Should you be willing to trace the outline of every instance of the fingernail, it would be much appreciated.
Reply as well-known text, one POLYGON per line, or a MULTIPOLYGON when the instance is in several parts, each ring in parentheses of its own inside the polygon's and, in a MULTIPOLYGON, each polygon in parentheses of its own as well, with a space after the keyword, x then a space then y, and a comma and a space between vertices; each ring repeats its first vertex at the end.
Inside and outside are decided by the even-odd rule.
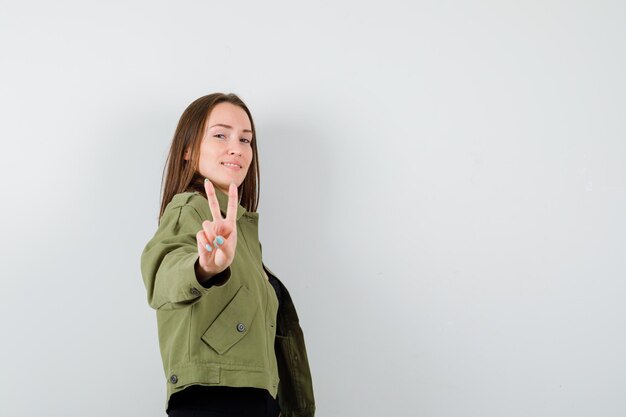
POLYGON ((204 181, 205 183, 209 181, 208 177, 207 179, 206 177, 204 181))
POLYGON ((206 244, 205 247, 206 248, 208 252, 212 252, 212 249, 210 245, 208 244, 206 244))
POLYGON ((215 240, 215 244, 218 245, 222 245, 224 242, 224 238, 221 236, 217 236, 215 240))

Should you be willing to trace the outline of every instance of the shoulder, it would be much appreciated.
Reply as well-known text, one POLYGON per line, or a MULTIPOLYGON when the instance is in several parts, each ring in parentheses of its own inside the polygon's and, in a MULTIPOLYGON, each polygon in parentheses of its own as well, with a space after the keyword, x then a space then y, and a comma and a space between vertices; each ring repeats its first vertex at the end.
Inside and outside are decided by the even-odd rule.
POLYGON ((202 198, 200 194, 196 191, 194 192, 182 192, 174 195, 171 200, 166 207, 166 210, 170 208, 176 208, 184 206, 189 204, 191 200, 195 200, 198 198, 202 198))
POLYGON ((198 191, 194 191, 190 192, 185 192, 179 193, 173 196, 171 201, 167 205, 163 214, 164 215, 171 213, 184 214, 196 217, 201 220, 206 218, 206 213, 204 213, 208 208, 208 201, 198 191))

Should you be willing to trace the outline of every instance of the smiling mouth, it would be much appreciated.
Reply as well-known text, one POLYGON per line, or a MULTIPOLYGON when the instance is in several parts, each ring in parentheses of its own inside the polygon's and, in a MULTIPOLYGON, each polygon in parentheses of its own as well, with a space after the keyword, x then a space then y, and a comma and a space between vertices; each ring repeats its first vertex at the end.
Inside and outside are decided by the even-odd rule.
POLYGON ((242 166, 238 165, 239 164, 225 163, 220 163, 224 166, 229 168, 238 169, 242 169, 242 166))

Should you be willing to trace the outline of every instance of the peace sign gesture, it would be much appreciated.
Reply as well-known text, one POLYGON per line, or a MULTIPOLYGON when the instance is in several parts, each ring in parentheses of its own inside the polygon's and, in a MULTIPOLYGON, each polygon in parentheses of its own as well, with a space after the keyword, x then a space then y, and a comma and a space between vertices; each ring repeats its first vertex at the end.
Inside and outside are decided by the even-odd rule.
POLYGON ((233 260, 237 243, 237 237, 236 218, 238 202, 237 186, 233 183, 230 184, 228 196, 229 196, 227 209, 226 218, 222 218, 219 205, 213 184, 206 178, 204 185, 213 221, 205 220, 202 224, 202 230, 199 231, 196 236, 199 258, 196 273, 200 282, 202 282, 223 271, 230 266, 233 260))

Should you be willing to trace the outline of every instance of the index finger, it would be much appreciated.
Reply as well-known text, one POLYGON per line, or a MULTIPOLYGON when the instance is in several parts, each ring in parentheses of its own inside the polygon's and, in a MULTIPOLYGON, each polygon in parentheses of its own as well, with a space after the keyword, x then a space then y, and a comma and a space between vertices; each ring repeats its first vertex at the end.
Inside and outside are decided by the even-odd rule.
POLYGON ((238 193, 237 186, 232 182, 229 187, 229 196, 226 216, 226 220, 234 223, 236 219, 237 210, 238 206, 238 193))
POLYGON ((219 203, 216 196, 214 187, 210 180, 205 180, 204 186, 206 192, 210 210, 214 221, 223 219, 222 218, 220 210, 219 203))

